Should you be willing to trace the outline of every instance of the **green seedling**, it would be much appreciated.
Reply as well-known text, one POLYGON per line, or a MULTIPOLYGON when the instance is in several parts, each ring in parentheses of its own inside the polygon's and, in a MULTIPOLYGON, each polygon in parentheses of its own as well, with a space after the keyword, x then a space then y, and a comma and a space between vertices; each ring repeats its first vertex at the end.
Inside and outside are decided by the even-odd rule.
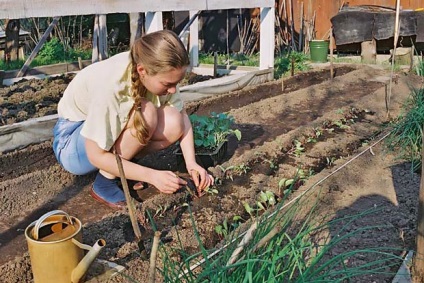
POLYGON ((291 151, 292 151, 292 154, 296 156, 297 157, 298 157, 302 154, 304 153, 304 149, 303 145, 300 141, 296 140, 293 142, 294 146, 291 151))
POLYGON ((272 160, 264 159, 263 162, 268 163, 269 163, 271 169, 273 170, 277 168, 278 168, 278 164, 275 164, 272 160))
POLYGON ((326 157, 326 166, 328 167, 333 165, 334 163, 335 160, 336 162, 336 158, 334 157, 326 157))
POLYGON ((253 213, 255 212, 255 208, 254 210, 247 202, 243 202, 243 207, 244 205, 245 210, 250 216, 252 218, 254 217, 253 213))
POLYGON ((230 231, 230 229, 233 230, 237 228, 244 219, 241 216, 235 215, 232 219, 233 222, 229 225, 228 220, 226 219, 223 220, 225 221, 221 224, 223 225, 216 225, 215 227, 215 231, 220 237, 222 239, 227 237, 230 231))
POLYGON ((211 195, 217 195, 218 193, 218 191, 215 186, 211 186, 213 187, 209 187, 205 188, 204 192, 211 195))
POLYGON ((310 143, 316 143, 318 138, 322 135, 322 129, 316 127, 316 128, 312 129, 314 130, 314 132, 311 136, 307 138, 307 142, 310 143))
POLYGON ((337 120, 333 122, 333 124, 341 129, 348 129, 351 127, 349 126, 344 123, 346 122, 341 120, 337 120))
POLYGON ((170 208, 169 205, 163 205, 165 206, 159 205, 158 209, 156 209, 154 216, 155 217, 157 217, 161 218, 165 216, 165 212, 170 208))
POLYGON ((282 190, 282 195, 287 195, 291 190, 291 186, 295 183, 295 179, 288 179, 284 178, 279 181, 278 186, 280 193, 280 195, 282 190))
POLYGON ((268 191, 261 191, 259 195, 259 200, 257 203, 258 208, 264 210, 265 210, 270 207, 273 206, 277 203, 274 192, 268 191))
POLYGON ((218 166, 223 173, 224 177, 227 179, 231 179, 232 182, 233 180, 233 176, 236 175, 241 176, 242 174, 246 174, 250 169, 250 167, 244 164, 239 164, 241 165, 233 165, 226 167, 219 165, 218 166))
POLYGON ((218 235, 222 239, 226 237, 227 237, 228 233, 228 224, 227 219, 224 219, 224 221, 222 225, 219 225, 215 226, 215 231, 218 235))

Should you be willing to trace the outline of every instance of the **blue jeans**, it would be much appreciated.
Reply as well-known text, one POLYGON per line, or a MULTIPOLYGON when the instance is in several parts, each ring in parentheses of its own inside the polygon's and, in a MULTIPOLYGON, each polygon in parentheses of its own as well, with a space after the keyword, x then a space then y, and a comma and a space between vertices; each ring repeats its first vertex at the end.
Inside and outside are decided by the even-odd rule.
POLYGON ((83 121, 74 122, 63 118, 59 118, 53 129, 54 140, 53 141, 53 150, 57 159, 63 168, 73 174, 78 175, 84 175, 97 170, 99 170, 91 164, 88 159, 85 147, 85 138, 81 136, 80 132, 84 123, 83 121))

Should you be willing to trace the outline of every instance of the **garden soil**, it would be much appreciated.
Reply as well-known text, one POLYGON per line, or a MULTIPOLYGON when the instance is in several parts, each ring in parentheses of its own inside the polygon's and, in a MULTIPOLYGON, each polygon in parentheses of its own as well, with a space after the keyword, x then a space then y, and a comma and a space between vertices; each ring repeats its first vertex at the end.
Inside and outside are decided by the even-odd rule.
MULTIPOLYGON (((218 193, 195 198, 184 189, 173 195, 160 194, 151 186, 131 194, 139 201, 138 210, 142 213, 150 212, 157 229, 161 231, 164 245, 178 246, 178 236, 186 252, 198 252, 199 246, 186 204, 190 205, 191 213, 203 244, 208 250, 223 244, 214 227, 237 215, 250 219, 243 202, 255 207, 261 191, 272 191, 279 201, 284 197, 284 188, 279 188, 282 179, 294 178, 299 168, 308 176, 299 182, 291 197, 295 198, 306 192, 303 198, 309 198, 316 206, 316 215, 325 215, 333 219, 375 209, 379 212, 369 213, 345 225, 348 232, 370 226, 383 225, 378 228, 361 231, 332 251, 333 255, 346 251, 370 247, 393 247, 406 252, 414 248, 420 175, 412 171, 409 163, 404 162, 386 150, 384 145, 387 121, 398 116, 413 87, 421 87, 421 78, 405 72, 397 72, 390 84, 390 71, 377 66, 359 65, 336 65, 334 80, 330 80, 328 68, 324 66, 287 78, 249 87, 242 90, 186 103, 187 112, 201 115, 213 112, 226 112, 235 118, 235 126, 242 131, 242 140, 230 138, 226 155, 220 166, 208 168, 216 179, 218 193)), ((52 140, 0 154, 0 283, 32 282, 31 263, 24 234, 25 227, 45 213, 59 208, 82 220, 84 243, 91 245, 98 239, 105 239, 106 245, 97 258, 124 266, 126 276, 118 275, 110 279, 98 276, 100 267, 93 266, 87 274, 87 282, 128 282, 128 276, 138 282, 146 282, 150 263, 140 258, 130 219, 126 211, 117 211, 96 202, 88 194, 95 175, 77 176, 65 172, 56 161, 52 151, 52 140)), ((4 125, 55 113, 57 104, 72 76, 67 75, 50 79, 22 81, 14 85, 0 88, 0 124, 4 125)), ((140 164, 163 170, 176 170, 175 146, 138 161, 140 164)), ((388 274, 374 275, 370 278, 358 278, 355 282, 391 282, 397 269, 392 267, 387 270, 388 274)), ((142 230, 147 249, 153 236, 152 219, 143 224, 142 230)), ((373 259, 366 255, 348 260, 347 265, 359 264, 373 259)), ((336 235, 337 227, 331 227, 329 233, 336 235)), ((157 273, 158 283, 162 278, 157 273)), ((405 256, 400 250, 398 256, 405 256)))

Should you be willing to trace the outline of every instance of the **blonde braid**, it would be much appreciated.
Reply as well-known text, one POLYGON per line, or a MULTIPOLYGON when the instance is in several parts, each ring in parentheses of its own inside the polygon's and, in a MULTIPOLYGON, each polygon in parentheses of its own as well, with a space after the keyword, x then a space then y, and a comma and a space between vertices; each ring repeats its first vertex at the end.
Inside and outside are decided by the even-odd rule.
POLYGON ((140 108, 142 101, 146 96, 147 90, 140 78, 137 68, 139 64, 143 66, 148 76, 153 76, 159 73, 164 73, 190 65, 188 54, 183 43, 174 32, 167 30, 162 30, 147 34, 135 40, 131 48, 131 65, 132 63, 131 76, 132 86, 131 93, 134 103, 135 114, 134 115, 134 126, 136 130, 136 137, 142 145, 146 145, 149 138, 149 130, 141 112, 140 108))
POLYGON ((132 86, 132 90, 131 94, 134 101, 134 112, 135 110, 134 117, 134 127, 136 130, 136 137, 142 146, 147 145, 149 136, 149 130, 147 126, 144 118, 141 111, 141 103, 144 98, 146 94, 147 90, 142 83, 139 75, 137 71, 137 65, 133 60, 132 64, 131 75, 132 86))

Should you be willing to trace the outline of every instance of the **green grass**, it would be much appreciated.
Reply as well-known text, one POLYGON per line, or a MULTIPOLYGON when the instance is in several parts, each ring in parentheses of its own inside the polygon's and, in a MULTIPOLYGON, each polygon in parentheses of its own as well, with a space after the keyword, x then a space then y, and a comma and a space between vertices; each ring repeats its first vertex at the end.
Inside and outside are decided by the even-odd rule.
MULTIPOLYGON (((49 41, 45 43, 34 59, 29 66, 34 67, 48 65, 67 62, 73 62, 77 61, 80 56, 82 60, 91 59, 92 50, 84 50, 76 48, 67 48, 60 42, 58 38, 54 37, 49 41)), ((26 60, 20 60, 14 61, 7 63, 4 60, 0 60, 0 70, 16 70, 22 68, 26 60)))
MULTIPOLYGON (((249 56, 239 53, 232 53, 234 54, 230 54, 229 58, 227 54, 218 54, 217 57, 217 64, 220 65, 227 65, 229 59, 229 65, 236 66, 249 66, 258 67, 259 65, 259 54, 255 54, 251 56, 249 56)), ((204 64, 214 64, 214 53, 200 53, 199 56, 199 63, 204 64)))

